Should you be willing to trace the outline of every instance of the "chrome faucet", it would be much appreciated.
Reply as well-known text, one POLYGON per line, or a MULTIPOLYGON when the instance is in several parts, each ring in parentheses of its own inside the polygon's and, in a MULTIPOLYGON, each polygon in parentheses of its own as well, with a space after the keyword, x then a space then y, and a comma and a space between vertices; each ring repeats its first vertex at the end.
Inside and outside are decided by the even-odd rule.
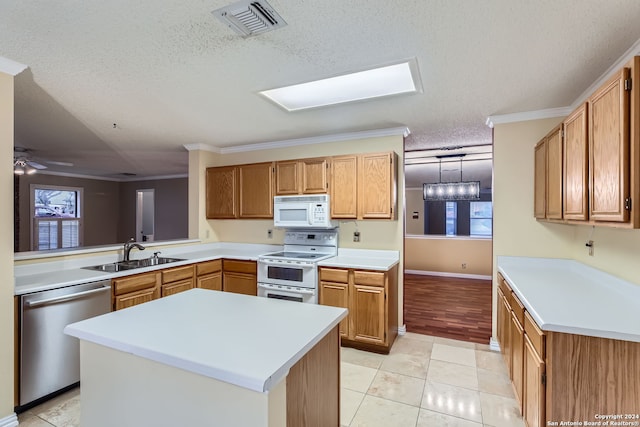
POLYGON ((144 250, 146 248, 145 247, 135 242, 135 238, 134 240, 133 236, 130 240, 124 243, 124 250, 123 261, 128 262, 130 259, 130 252, 134 247, 140 250, 144 250))

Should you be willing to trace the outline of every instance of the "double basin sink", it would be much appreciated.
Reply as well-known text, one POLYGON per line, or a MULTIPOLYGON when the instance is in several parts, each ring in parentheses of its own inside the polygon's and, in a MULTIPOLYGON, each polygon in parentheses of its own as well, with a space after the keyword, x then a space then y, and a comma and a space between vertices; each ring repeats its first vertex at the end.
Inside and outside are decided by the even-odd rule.
POLYGON ((82 267, 85 269, 107 272, 116 272, 141 268, 171 263, 185 260, 180 258, 156 257, 149 258, 136 260, 123 261, 86 267, 82 267))

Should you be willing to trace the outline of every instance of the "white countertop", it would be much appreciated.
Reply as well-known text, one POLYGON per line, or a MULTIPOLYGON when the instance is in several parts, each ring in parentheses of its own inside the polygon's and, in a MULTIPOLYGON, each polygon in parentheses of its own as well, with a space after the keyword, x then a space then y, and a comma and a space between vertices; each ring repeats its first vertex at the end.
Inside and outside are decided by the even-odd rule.
MULTIPOLYGON (((256 260, 260 254, 282 250, 282 246, 274 245, 230 243, 212 243, 210 244, 197 244, 172 248, 162 248, 160 256, 180 258, 185 260, 172 263, 112 273, 83 269, 82 267, 97 265, 118 261, 118 255, 102 255, 68 259, 63 261, 52 261, 21 265, 14 267, 15 285, 15 295, 22 294, 95 281, 104 280, 161 269, 199 262, 222 258, 256 260)), ((144 251, 132 250, 131 259, 149 258, 155 251, 152 247, 144 251)))
POLYGON ((69 325, 65 329, 65 334, 202 375, 260 392, 265 392, 285 378, 290 368, 348 314, 346 309, 312 304, 298 304, 285 301, 200 289, 193 289, 188 291, 69 325))
POLYGON ((372 250, 350 249, 342 249, 338 248, 338 256, 319 261, 317 265, 322 266, 344 268, 349 268, 387 271, 395 265, 399 263, 399 251, 389 250, 372 250))
POLYGON ((544 331, 551 331, 606 338, 640 342, 640 287, 611 275, 573 260, 498 256, 498 269, 540 328, 544 331))

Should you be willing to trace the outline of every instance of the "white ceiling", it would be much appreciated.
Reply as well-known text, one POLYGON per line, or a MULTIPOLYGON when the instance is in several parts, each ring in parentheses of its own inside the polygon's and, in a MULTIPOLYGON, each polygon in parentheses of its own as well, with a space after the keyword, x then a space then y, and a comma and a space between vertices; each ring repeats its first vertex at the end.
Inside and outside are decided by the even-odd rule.
POLYGON ((248 38, 241 38, 212 15, 211 11, 231 3, 224 0, 120 0, 98 1, 1 0, 0 5, 0 55, 30 67, 16 77, 16 145, 32 149, 35 160, 73 162, 73 168, 48 164, 50 170, 111 176, 129 171, 145 176, 187 173, 187 143, 225 147, 407 125, 411 132, 406 149, 491 143, 491 130, 484 124, 487 116, 569 106, 640 38, 640 3, 636 0, 401 0, 268 0, 289 24, 282 29, 248 38), (299 112, 287 113, 257 94, 261 90, 356 71, 416 57, 420 70, 424 93, 299 112))

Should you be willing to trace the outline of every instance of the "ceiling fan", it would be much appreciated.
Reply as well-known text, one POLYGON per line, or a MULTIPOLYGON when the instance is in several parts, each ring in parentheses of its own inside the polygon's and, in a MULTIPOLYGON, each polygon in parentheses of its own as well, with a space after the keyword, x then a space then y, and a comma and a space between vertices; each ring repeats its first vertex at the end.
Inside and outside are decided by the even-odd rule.
MULTIPOLYGON (((25 174, 30 175, 35 173, 39 170, 47 169, 47 167, 41 163, 34 161, 31 155, 32 151, 26 148, 20 147, 14 147, 14 174, 19 175, 23 175, 25 174)), ((63 166, 73 166, 73 163, 64 162, 48 161, 44 160, 43 163, 48 163, 63 166)))

